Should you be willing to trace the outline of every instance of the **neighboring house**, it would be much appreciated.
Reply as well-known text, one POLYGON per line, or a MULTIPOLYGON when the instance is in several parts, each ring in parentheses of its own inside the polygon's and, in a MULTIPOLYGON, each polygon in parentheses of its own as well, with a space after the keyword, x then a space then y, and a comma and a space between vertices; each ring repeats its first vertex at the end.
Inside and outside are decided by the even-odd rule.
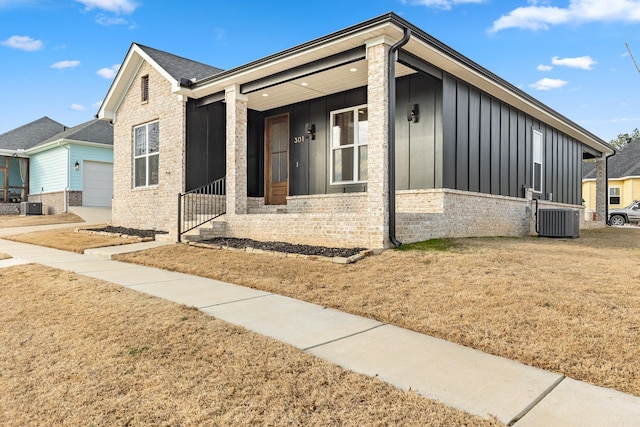
POLYGON ((607 143, 394 14, 390 13, 239 67, 225 71, 134 43, 130 48, 97 116, 114 124, 114 196, 112 217, 115 225, 163 230, 176 238, 185 218, 205 220, 221 212, 225 215, 207 224, 206 235, 338 246, 384 247, 398 241, 411 242, 436 237, 507 235, 526 235, 534 231, 534 199, 540 199, 540 206, 582 209, 581 179, 583 159, 596 158, 600 172, 606 167, 603 159, 614 151, 607 143), (177 194, 196 189, 180 201, 177 194))
MULTIPOLYGON (((608 160, 608 182, 607 201, 609 209, 618 209, 626 206, 637 200, 640 200, 640 139, 632 140, 608 160)), ((582 187, 584 203, 585 207, 588 212, 595 211, 596 207, 596 165, 593 163, 585 163, 583 171, 583 182, 582 187)))
POLYGON ((24 201, 39 202, 46 206, 48 213, 55 214, 67 211, 68 206, 110 206, 113 193, 113 127, 107 122, 95 119, 77 126, 70 128, 45 117, 0 135, 0 155, 3 155, 8 172, 2 201, 6 203, 3 208, 4 213, 19 213, 19 206, 16 202, 24 201))

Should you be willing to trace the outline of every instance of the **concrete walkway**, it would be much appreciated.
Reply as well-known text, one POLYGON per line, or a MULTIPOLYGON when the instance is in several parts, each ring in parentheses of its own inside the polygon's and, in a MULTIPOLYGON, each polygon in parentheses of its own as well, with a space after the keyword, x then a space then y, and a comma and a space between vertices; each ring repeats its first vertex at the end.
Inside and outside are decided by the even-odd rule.
MULTIPOLYGON (((270 293, 194 276, 120 262, 89 255, 83 255, 0 239, 0 252, 12 255, 14 259, 0 261, 0 267, 32 262, 100 279, 165 299, 195 307, 218 318, 290 344, 302 350, 351 370, 373 376, 404 390, 410 389, 424 396, 482 417, 495 417, 503 423, 520 427, 537 426, 638 426, 640 422, 640 398, 610 389, 598 387, 435 338, 368 319, 270 293)), ((118 249, 108 249, 101 256, 108 257, 118 249)))

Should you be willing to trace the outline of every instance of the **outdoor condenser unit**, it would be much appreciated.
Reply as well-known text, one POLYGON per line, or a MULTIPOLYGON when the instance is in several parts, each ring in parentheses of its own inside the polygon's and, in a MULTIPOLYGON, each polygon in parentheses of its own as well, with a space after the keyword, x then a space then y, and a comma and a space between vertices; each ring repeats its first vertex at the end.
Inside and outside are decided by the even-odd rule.
POLYGON ((539 209, 537 217, 538 223, 538 233, 540 237, 579 238, 579 233, 580 219, 578 210, 568 209, 539 209))
POLYGON ((22 202, 20 208, 21 206, 21 215, 42 215, 42 203, 36 202, 22 202))

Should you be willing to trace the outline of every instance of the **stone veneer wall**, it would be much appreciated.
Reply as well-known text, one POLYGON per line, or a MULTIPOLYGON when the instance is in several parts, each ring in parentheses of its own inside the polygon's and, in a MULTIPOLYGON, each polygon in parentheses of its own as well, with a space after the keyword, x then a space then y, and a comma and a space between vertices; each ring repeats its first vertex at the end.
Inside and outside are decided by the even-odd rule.
MULTIPOLYGON (((47 214, 60 214, 64 212, 64 192, 52 192, 50 193, 32 194, 28 195, 28 201, 30 202, 43 203, 47 208, 47 214)), ((68 206, 82 206, 82 191, 67 191, 67 198, 68 206)))
MULTIPOLYGON (((377 248, 378 234, 373 233, 366 214, 367 194, 338 194, 288 197, 288 205, 276 206, 264 206, 262 198, 248 198, 249 214, 230 217, 212 223, 211 228, 203 232, 203 237, 228 237, 249 238, 266 241, 284 241, 292 243, 340 247, 358 247, 377 248)), ((535 202, 531 199, 516 198, 445 189, 401 191, 397 192, 397 237, 401 242, 408 243, 435 238, 501 236, 526 236, 535 234, 535 202)), ((581 228, 585 228, 584 207, 539 201, 539 208, 564 208, 580 210, 581 228)))
POLYGON ((8 203, 0 202, 0 215, 19 215, 20 213, 20 203, 8 203))
POLYGON ((183 190, 185 153, 185 104, 179 96, 171 93, 171 84, 145 61, 133 79, 131 86, 118 109, 114 126, 114 197, 112 206, 113 224, 119 226, 166 231, 177 235, 177 195, 183 190), (133 188, 133 131, 136 126, 151 122, 159 120, 159 184, 156 186, 133 188), (141 78, 144 74, 149 76, 149 102, 141 102, 141 78))

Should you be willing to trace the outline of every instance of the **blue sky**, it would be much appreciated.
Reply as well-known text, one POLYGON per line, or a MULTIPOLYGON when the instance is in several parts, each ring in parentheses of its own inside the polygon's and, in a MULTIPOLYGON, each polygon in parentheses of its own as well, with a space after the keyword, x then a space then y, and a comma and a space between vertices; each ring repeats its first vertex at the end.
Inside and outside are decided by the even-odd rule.
POLYGON ((640 0, 335 0, 313 1, 279 0, 184 0, 180 1, 146 0, 0 0, 0 132, 5 132, 46 115, 70 127, 92 119, 131 43, 136 42, 225 69, 232 68, 392 11, 605 140, 609 140, 640 126, 640 75, 632 58, 640 59, 640 0))

